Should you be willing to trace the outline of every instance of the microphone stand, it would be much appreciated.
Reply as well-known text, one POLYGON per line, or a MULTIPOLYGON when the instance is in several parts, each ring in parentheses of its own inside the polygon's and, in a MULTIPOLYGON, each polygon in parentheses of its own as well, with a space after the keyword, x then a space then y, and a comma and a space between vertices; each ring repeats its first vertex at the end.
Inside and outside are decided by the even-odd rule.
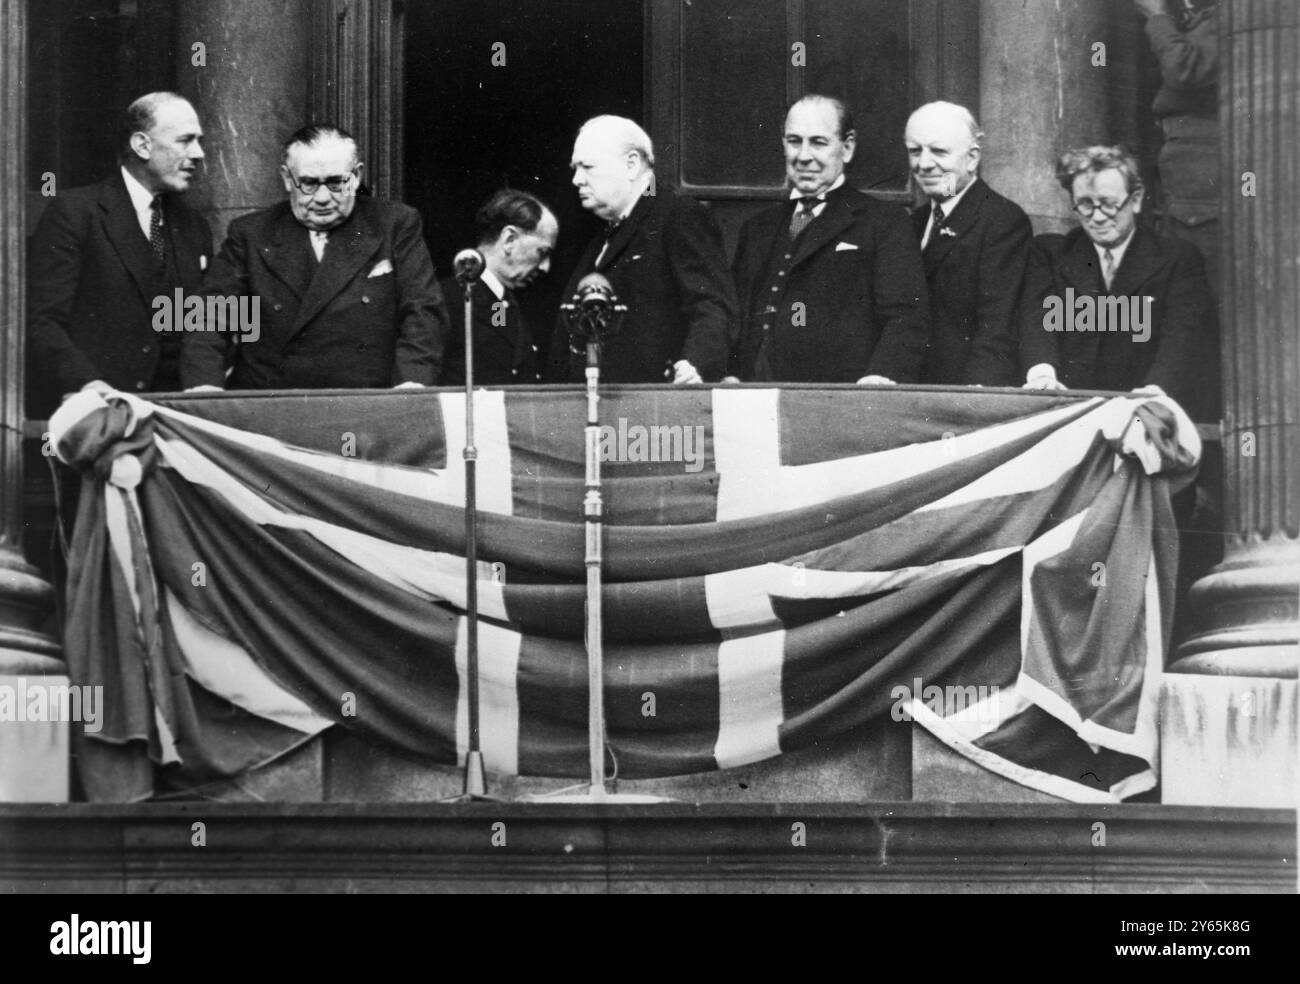
POLYGON ((465 415, 466 433, 463 455, 466 492, 465 524, 467 588, 467 664, 469 747, 467 754, 464 793, 468 797, 483 796, 486 790, 485 775, 480 742, 480 713, 478 647, 476 480, 477 453, 474 430, 473 358, 473 285, 475 278, 466 278, 463 283, 465 342, 465 415))
POLYGON ((480 702, 478 644, 476 463, 477 459, 474 426, 473 347, 473 286, 483 268, 482 255, 473 250, 464 250, 455 258, 456 278, 462 289, 464 310, 465 408, 465 439, 463 452, 465 492, 466 594, 466 668, 469 741, 465 765, 463 793, 452 801, 488 800, 480 738, 480 702))
POLYGON ((666 802, 670 798, 644 794, 612 794, 606 791, 604 686, 603 677, 603 617, 602 598, 603 576, 603 503, 600 462, 599 388, 601 335, 611 332, 611 321, 615 324, 627 307, 618 304, 607 281, 602 277, 605 305, 588 307, 588 301, 580 296, 562 307, 570 313, 571 324, 582 324, 585 338, 586 362, 585 370, 587 415, 584 431, 585 461, 585 491, 583 503, 585 540, 586 595, 585 606, 585 636, 588 661, 590 782, 587 794, 539 796, 527 798, 552 802, 618 803, 643 803, 666 802))

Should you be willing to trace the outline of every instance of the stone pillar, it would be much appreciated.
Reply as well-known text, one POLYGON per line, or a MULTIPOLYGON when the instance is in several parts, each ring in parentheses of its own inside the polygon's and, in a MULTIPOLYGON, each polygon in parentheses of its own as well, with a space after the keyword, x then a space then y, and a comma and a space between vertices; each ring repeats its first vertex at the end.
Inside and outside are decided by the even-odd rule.
POLYGON ((1221 224, 1223 228, 1223 321, 1225 524, 1225 560, 1192 587, 1189 607, 1198 618, 1168 675, 1162 708, 1165 733, 1164 802, 1213 802, 1238 805, 1295 805, 1297 742, 1296 678, 1300 660, 1300 189, 1294 180, 1300 139, 1300 9, 1288 0, 1236 0, 1220 6, 1221 224), (1220 723, 1217 746, 1195 747, 1213 721, 1220 723), (1201 721, 1200 730, 1179 728, 1186 721, 1201 721))
MULTIPOLYGON (((53 590, 25 560, 22 551, 22 455, 25 325, 25 222, 24 181, 26 146, 26 0, 0 0, 0 118, 6 126, 6 139, 0 143, 0 685, 21 693, 24 683, 67 685, 59 644, 40 629, 52 606, 53 590)), ((0 800, 67 799, 67 723, 52 727, 42 722, 36 725, 0 719, 0 800)))
POLYGON ((311 8, 310 0, 182 0, 177 4, 175 36, 177 90, 194 103, 205 131, 206 162, 203 178, 190 193, 190 201, 203 211, 211 224, 217 248, 230 221, 240 215, 276 204, 286 197, 278 174, 283 140, 308 121, 311 8))
POLYGON ((980 119, 987 132, 980 173, 994 189, 1021 205, 1032 221, 1035 233, 1062 232, 1075 224, 1066 197, 1054 177, 1055 158, 1072 146, 1109 142, 1108 102, 1109 69, 1096 63, 1095 43, 1109 45, 1112 28, 1109 5, 1092 0, 1023 0, 1017 4, 999 0, 980 0, 980 119))

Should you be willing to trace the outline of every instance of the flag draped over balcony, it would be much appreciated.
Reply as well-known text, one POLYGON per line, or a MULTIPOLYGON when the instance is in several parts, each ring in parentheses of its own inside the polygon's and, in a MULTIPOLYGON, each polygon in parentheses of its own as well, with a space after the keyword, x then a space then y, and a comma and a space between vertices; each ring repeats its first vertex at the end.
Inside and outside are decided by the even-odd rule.
MULTIPOLYGON (((1152 788, 1157 764, 1156 697, 1170 624, 1177 547, 1168 496, 1194 473, 1200 445, 1188 418, 1168 399, 896 388, 613 388, 601 401, 605 491, 605 670, 609 752, 621 777, 646 778, 734 767, 805 747, 883 716, 918 722, 953 749, 1012 780, 1075 801, 1113 801, 1152 788)), ((73 683, 105 686, 102 731, 75 735, 82 783, 93 800, 148 798, 160 776, 181 790, 247 772, 334 726, 448 766, 463 761, 467 745, 463 452, 465 396, 457 391, 254 395, 148 402, 126 395, 77 394, 50 421, 58 456, 86 470, 70 566, 66 647, 73 683)), ((482 748, 489 771, 566 778, 587 774, 587 701, 584 639, 583 396, 571 389, 481 391, 476 395, 482 748)))

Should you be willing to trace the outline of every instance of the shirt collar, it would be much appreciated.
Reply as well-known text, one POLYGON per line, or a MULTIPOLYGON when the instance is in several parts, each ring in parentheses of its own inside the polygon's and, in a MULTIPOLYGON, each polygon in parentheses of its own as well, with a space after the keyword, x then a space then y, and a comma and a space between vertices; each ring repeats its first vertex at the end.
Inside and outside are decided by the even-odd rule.
POLYGON ((499 300, 504 298, 505 288, 501 281, 493 272, 490 267, 484 266, 480 276, 480 279, 483 283, 499 300))
POLYGON ((976 177, 971 180, 961 191, 949 198, 939 202, 940 208, 946 218, 950 216, 965 195, 973 186, 978 178, 976 177))
POLYGON ((155 195, 142 185, 124 166, 120 168, 129 197, 137 213, 148 213, 155 195))
POLYGON ((1094 248, 1097 254, 1099 261, 1104 261, 1104 254, 1108 248, 1111 253, 1115 269, 1118 270, 1127 249, 1132 243, 1136 230, 1136 225, 1125 241, 1116 246, 1108 247, 1103 247, 1093 243, 1094 248))
MULTIPOLYGON (((815 196, 820 201, 825 201, 826 195, 842 186, 846 180, 846 175, 842 172, 829 188, 815 196)), ((790 190, 789 199, 794 200, 805 197, 796 186, 790 190)))

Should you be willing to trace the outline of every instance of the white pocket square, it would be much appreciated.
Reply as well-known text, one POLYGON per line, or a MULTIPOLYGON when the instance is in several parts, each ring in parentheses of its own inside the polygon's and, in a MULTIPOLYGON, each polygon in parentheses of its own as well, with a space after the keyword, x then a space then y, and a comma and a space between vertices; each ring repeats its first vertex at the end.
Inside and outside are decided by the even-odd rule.
POLYGON ((846 242, 838 242, 835 248, 835 251, 851 251, 860 249, 858 245, 846 242))
POLYGON ((199 260, 200 271, 206 271, 208 264, 208 259, 206 255, 200 255, 199 260))
POLYGON ((392 272, 393 268, 391 263, 388 259, 384 259, 375 265, 368 275, 368 278, 378 277, 392 272))

